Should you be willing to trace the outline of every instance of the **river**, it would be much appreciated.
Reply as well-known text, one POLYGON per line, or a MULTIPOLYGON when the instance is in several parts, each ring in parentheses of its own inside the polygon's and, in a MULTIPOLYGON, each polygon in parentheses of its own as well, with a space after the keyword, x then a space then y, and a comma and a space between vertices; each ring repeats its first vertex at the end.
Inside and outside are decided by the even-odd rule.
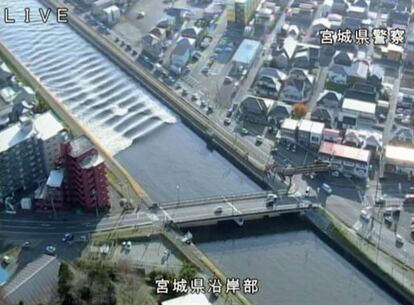
POLYGON ((258 279, 259 287, 259 293, 252 295, 245 295, 257 305, 272 305, 276 304, 287 305, 395 305, 400 303, 375 283, 367 276, 323 241, 319 237, 307 223, 294 216, 285 216, 274 220, 254 222, 248 222, 241 228, 234 224, 224 224, 216 228, 209 227, 192 229, 195 243, 229 277, 258 279))

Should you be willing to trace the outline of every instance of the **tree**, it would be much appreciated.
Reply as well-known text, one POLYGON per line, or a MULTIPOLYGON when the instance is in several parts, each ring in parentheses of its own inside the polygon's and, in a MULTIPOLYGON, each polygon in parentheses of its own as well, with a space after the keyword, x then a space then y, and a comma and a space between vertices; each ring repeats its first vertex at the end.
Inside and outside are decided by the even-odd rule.
POLYGON ((68 265, 69 264, 67 264, 63 262, 60 266, 58 276, 58 292, 59 296, 63 299, 65 304, 68 304, 68 300, 70 295, 71 288, 71 282, 73 278, 73 274, 68 265))
POLYGON ((198 272, 197 268, 195 266, 188 262, 185 262, 181 269, 179 273, 179 277, 180 279, 184 279, 188 282, 195 278, 198 272))
POLYGON ((294 113, 294 118, 297 119, 301 119, 307 115, 308 110, 307 106, 303 103, 297 103, 299 104, 295 104, 294 107, 293 111, 294 113))

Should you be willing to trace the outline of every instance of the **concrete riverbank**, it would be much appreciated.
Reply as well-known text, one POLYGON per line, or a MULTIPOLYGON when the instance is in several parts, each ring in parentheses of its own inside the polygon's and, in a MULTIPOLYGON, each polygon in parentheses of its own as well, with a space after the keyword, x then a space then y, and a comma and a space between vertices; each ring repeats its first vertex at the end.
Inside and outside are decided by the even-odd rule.
POLYGON ((317 229, 325 239, 335 247, 341 254, 367 273, 377 283, 399 299, 404 304, 414 304, 414 271, 409 268, 358 235, 353 229, 348 227, 323 207, 319 209, 306 212, 306 217, 317 229))

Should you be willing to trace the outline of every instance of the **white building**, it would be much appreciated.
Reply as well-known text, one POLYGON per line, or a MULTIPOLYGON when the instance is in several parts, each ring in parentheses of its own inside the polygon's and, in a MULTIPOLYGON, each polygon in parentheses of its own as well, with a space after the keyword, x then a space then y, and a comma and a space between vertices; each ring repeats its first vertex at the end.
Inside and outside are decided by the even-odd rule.
POLYGON ((385 163, 385 171, 391 173, 401 174, 405 174, 412 178, 414 171, 414 148, 386 145, 383 160, 385 163))
POLYGON ((322 140, 324 127, 324 123, 308 120, 302 119, 304 120, 285 119, 281 127, 280 132, 280 137, 288 140, 292 142, 297 142, 302 145, 309 146, 314 148, 318 148, 322 140))
POLYGON ((162 305, 212 305, 208 300, 205 294, 191 294, 191 293, 186 295, 172 299, 162 302, 162 305))
POLYGON ((353 128, 363 125, 361 126, 374 123, 376 119, 375 115, 376 113, 376 103, 367 102, 349 98, 345 98, 343 102, 341 110, 338 115, 338 121, 342 123, 342 128, 353 128))
POLYGON ((104 19, 107 24, 112 25, 116 24, 119 20, 121 16, 121 12, 118 6, 114 5, 111 5, 103 10, 104 16, 105 16, 104 19))

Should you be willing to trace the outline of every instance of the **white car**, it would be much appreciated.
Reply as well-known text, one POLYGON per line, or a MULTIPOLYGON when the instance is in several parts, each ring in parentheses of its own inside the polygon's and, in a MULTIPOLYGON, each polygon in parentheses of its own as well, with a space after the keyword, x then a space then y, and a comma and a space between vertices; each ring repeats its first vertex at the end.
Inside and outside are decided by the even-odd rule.
POLYGON ((243 135, 248 135, 249 133, 249 132, 246 128, 242 128, 241 133, 243 135))
POLYGON ((307 197, 311 196, 310 195, 311 188, 308 186, 305 191, 305 196, 307 197))
POLYGON ((226 84, 229 84, 233 82, 233 79, 231 77, 227 76, 226 76, 224 80, 225 85, 226 84))
POLYGON ((396 235, 396 244, 401 245, 403 245, 405 240, 404 239, 401 235, 397 234, 396 235))
POLYGON ((228 125, 226 126, 230 125, 232 120, 230 119, 232 118, 227 117, 226 119, 225 117, 224 124, 224 125, 228 125))
POLYGON ((370 221, 372 215, 371 214, 368 210, 365 209, 361 210, 360 217, 360 218, 366 221, 370 221))
POLYGON ((321 187, 327 194, 331 194, 332 192, 332 188, 328 185, 329 184, 323 183, 321 187))
POLYGON ((271 193, 267 195, 266 200, 266 205, 269 206, 273 206, 276 202, 278 198, 279 197, 275 194, 271 193))
POLYGON ((256 138, 256 144, 259 145, 263 143, 264 139, 264 137, 260 135, 259 134, 256 138))
POLYGON ((333 177, 339 177, 340 175, 338 171, 332 171, 331 174, 333 177))
POLYGON ((55 255, 56 253, 56 247, 52 246, 47 246, 45 249, 46 253, 50 255, 55 255))

